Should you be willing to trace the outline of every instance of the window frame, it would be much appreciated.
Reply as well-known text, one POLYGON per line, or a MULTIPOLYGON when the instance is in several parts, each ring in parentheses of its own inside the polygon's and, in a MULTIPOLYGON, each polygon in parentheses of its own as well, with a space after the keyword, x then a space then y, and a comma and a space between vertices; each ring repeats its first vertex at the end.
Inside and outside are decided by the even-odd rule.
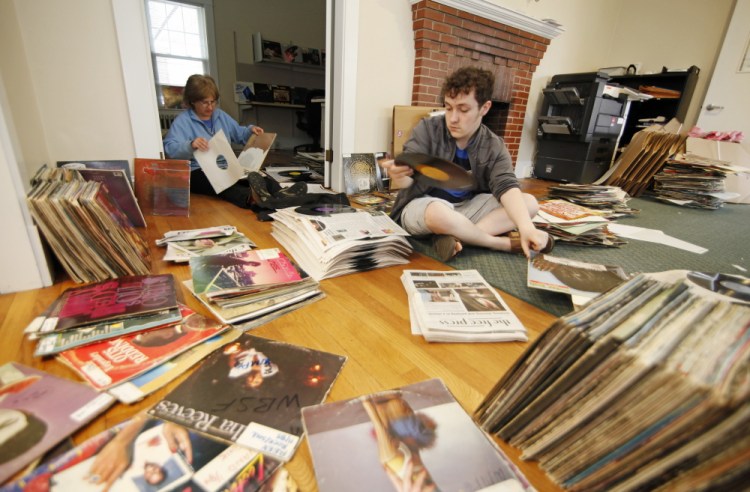
MULTIPOLYGON (((213 0, 166 0, 172 3, 201 8, 203 9, 204 16, 207 56, 207 66, 208 70, 204 75, 210 75, 219 85, 216 50, 213 10, 213 0)), ((157 64, 156 60, 157 54, 154 50, 152 44, 151 21, 149 13, 149 0, 143 0, 148 36, 148 42, 151 64, 154 76, 154 89, 159 110, 166 109, 164 103, 159 81, 157 64)), ((165 57, 161 54, 157 56, 165 57)), ((184 87, 184 83, 180 86, 184 87)))

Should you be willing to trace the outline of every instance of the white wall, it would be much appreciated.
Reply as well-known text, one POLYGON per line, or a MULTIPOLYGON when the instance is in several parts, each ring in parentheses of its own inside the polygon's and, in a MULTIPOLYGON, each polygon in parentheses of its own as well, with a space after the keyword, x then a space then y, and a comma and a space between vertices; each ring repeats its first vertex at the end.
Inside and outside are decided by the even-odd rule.
POLYGON ((222 109, 237 118, 238 114, 237 106, 233 102, 233 85, 236 80, 235 63, 252 63, 252 34, 260 31, 264 38, 277 41, 283 44, 296 44, 302 47, 325 49, 325 0, 274 0, 272 4, 261 0, 215 0, 213 9, 218 68, 218 79, 219 89, 222 96, 222 109))
POLYGON ((28 78, 3 66, 3 77, 9 88, 24 84, 28 87, 18 94, 9 91, 9 99, 14 101, 13 119, 17 132, 21 137, 25 168, 29 175, 45 162, 52 164, 59 160, 74 160, 133 159, 134 145, 120 64, 111 2, 100 0, 4 0, 2 9, 12 9, 11 4, 15 7, 20 33, 21 43, 3 46, 3 57, 24 57, 28 67, 28 78), (37 107, 41 129, 22 114, 25 107, 32 111, 37 107), (36 146, 47 147, 46 155, 39 156, 36 146))
MULTIPOLYGON (((532 162, 536 144, 536 119, 541 103, 541 90, 554 74, 596 71, 600 68, 642 62, 642 71, 660 71, 661 67, 684 68, 695 65, 702 69, 686 124, 692 127, 706 89, 705 84, 710 77, 734 0, 716 0, 710 3, 699 0, 613 0, 605 1, 583 0, 567 0, 563 2, 552 0, 487 0, 492 3, 523 13, 538 19, 553 18, 563 25, 565 32, 551 41, 546 53, 533 78, 517 163, 532 162)), ((396 104, 410 104, 414 58, 410 4, 408 0, 361 0, 359 81, 357 103, 357 126, 356 148, 365 151, 382 148, 390 142, 383 129, 382 115, 396 104)))

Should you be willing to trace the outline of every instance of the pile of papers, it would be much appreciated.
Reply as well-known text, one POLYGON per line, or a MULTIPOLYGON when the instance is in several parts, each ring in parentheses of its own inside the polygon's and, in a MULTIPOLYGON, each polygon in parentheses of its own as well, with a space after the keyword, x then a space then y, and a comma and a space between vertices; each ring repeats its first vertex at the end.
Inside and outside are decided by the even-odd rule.
POLYGON ((189 291, 213 313, 222 323, 233 324, 243 322, 242 328, 247 329, 323 297, 319 284, 302 270, 277 248, 252 250, 236 253, 194 257, 190 259, 191 280, 183 282, 189 291))
MULTIPOLYGON (((405 237, 409 235, 385 213, 381 211, 369 211, 346 208, 351 212, 313 215, 298 212, 295 208, 279 209, 270 216, 274 219, 272 235, 293 257, 303 270, 316 280, 400 264, 407 264, 413 249, 405 237)), ((308 210, 317 208, 311 205, 308 210)))
POLYGON ((528 341, 527 333, 525 328, 497 292, 476 270, 451 271, 405 270, 400 278, 408 296, 412 334, 421 335, 429 342, 473 342, 528 341))
POLYGON ((167 246, 163 261, 188 262, 191 257, 204 256, 218 254, 239 253, 256 247, 255 243, 249 239, 243 234, 238 232, 234 226, 220 226, 200 229, 169 231, 164 236, 156 241, 157 246, 167 246))
POLYGON ((722 207, 726 201, 737 197, 738 193, 730 193, 726 191, 725 183, 727 175, 747 171, 728 162, 701 156, 690 153, 676 155, 672 158, 668 159, 661 171, 654 176, 653 193, 655 198, 671 203, 694 208, 717 209, 722 207))
POLYGON ((539 202, 539 211, 533 220, 537 228, 544 230, 559 240, 574 244, 618 247, 626 243, 607 228, 610 223, 609 217, 613 216, 611 212, 594 209, 575 204, 561 199, 551 199, 539 202))

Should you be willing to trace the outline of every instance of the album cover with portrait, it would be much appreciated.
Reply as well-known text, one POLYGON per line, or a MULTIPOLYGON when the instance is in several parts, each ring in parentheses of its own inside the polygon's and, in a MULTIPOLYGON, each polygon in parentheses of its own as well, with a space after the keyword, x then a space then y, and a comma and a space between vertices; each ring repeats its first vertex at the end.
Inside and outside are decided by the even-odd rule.
POLYGON ((346 361, 346 357, 283 342, 263 338, 244 333, 235 341, 215 351, 184 381, 149 410, 150 415, 168 420, 226 441, 236 443, 286 461, 292 457, 303 434, 300 411, 303 407, 321 403, 326 397, 346 361), (195 419, 195 415, 203 415, 202 419, 195 419))
POLYGON ((250 449, 216 440, 177 424, 150 417, 143 412, 134 417, 110 428, 57 457, 50 459, 16 481, 5 485, 4 492, 28 492, 46 490, 53 492, 136 492, 164 492, 176 490, 186 491, 215 492, 227 490, 257 491, 269 479, 280 466, 280 462, 250 449))
POLYGON ((88 423, 109 407, 115 401, 111 396, 99 393, 87 385, 57 376, 17 363, 8 363, 0 367, 0 483, 4 482, 34 460, 38 458, 88 423))
POLYGON ((521 492, 532 489, 528 481, 485 432, 478 427, 440 379, 432 379, 399 388, 366 395, 353 399, 328 403, 304 408, 302 414, 318 486, 321 492, 359 490, 365 482, 368 490, 500 490, 521 492))
POLYGON ((182 322, 176 324, 135 333, 86 345, 62 352, 57 356, 59 360, 69 366, 94 388, 103 390, 128 380, 184 352, 202 342, 230 328, 181 304, 182 322))

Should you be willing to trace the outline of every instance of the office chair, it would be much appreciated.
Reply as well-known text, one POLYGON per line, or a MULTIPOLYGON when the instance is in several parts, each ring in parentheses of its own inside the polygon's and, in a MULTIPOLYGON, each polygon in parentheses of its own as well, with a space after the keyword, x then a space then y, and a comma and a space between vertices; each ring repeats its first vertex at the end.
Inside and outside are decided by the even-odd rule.
POLYGON ((317 102, 313 103, 313 99, 323 98, 326 93, 322 90, 309 90, 306 96, 305 103, 305 109, 297 112, 298 119, 297 124, 297 128, 306 132, 312 139, 312 143, 298 145, 293 148, 295 152, 303 151, 304 152, 320 152, 322 149, 320 144, 321 132, 321 104, 317 102))

